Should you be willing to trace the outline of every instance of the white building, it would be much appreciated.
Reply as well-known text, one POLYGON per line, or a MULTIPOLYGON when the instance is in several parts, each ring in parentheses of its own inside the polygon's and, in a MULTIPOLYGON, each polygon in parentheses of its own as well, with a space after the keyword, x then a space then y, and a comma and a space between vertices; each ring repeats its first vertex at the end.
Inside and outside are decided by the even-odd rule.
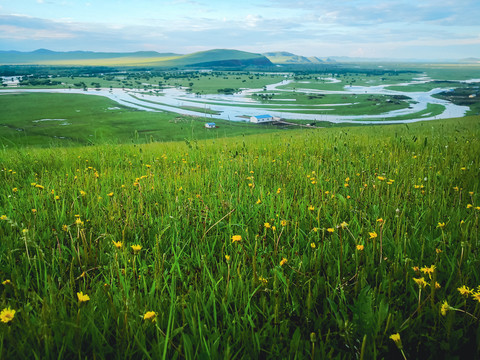
POLYGON ((216 124, 212 122, 208 123, 205 123, 205 128, 216 128, 216 124))
POLYGON ((251 116, 250 118, 250 122, 254 123, 258 123, 271 122, 276 120, 277 119, 272 116, 267 114, 263 115, 251 116))

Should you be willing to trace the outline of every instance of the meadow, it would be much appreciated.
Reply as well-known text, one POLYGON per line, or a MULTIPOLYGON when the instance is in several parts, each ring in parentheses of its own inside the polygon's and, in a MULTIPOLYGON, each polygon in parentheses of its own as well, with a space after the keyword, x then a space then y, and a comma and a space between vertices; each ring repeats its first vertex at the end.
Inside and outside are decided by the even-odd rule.
POLYGON ((101 144, 138 143, 179 140, 187 138, 201 139, 254 134, 277 131, 276 127, 269 125, 258 126, 242 122, 234 122, 216 119, 217 129, 205 129, 204 125, 208 118, 192 117, 163 112, 154 112, 140 111, 120 105, 112 100, 99 96, 78 94, 19 93, 0 95, 0 105, 2 109, 0 116, 0 146, 6 147, 41 146, 45 147, 58 146, 71 146, 101 144))
POLYGON ((203 140, 192 138, 179 142, 46 148, 22 147, 1 150, 0 161, 0 293, 0 359, 25 358, 137 358, 154 359, 263 358, 416 359, 480 357, 480 279, 479 228, 480 123, 479 116, 401 125, 299 130, 203 140))

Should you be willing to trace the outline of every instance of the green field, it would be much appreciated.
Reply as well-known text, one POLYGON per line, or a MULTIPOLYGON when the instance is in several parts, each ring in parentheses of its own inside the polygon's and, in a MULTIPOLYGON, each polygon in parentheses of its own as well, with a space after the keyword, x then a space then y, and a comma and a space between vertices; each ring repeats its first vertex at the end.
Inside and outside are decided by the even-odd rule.
MULTIPOLYGON (((480 261, 479 214, 480 123, 479 116, 405 125, 300 130, 224 138, 163 143, 89 146, 40 149, 30 147, 1 150, 0 163, 0 293, 0 359, 34 358, 51 359, 65 358, 228 359, 256 358, 341 359, 398 358, 417 359, 458 358, 480 352, 480 261), (402 339, 401 351, 390 337, 402 339)), ((57 117, 74 116, 59 107, 57 117)), ((109 106, 103 98, 95 98, 101 108, 109 106)), ((39 104, 55 101, 46 94, 39 104)), ((71 98, 72 110, 82 105, 71 98)))
POLYGON ((26 145, 48 146, 82 145, 107 143, 112 144, 133 142, 138 143, 156 141, 170 141, 174 140, 214 138, 229 136, 255 134, 265 132, 277 131, 275 127, 266 124, 260 126, 243 122, 234 122, 214 119, 219 129, 205 129, 204 124, 212 119, 206 118, 183 116, 176 114, 161 112, 147 112, 121 106, 117 103, 103 96, 75 94, 53 94, 45 93, 31 94, 23 93, 21 94, 5 94, 0 96, 0 106, 3 110, 0 114, 0 145, 14 147, 26 145))

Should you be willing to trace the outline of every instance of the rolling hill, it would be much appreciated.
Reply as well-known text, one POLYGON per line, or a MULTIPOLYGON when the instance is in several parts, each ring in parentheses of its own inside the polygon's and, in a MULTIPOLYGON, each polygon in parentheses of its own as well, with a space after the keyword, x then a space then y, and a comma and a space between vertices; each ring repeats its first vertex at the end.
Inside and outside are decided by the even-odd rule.
POLYGON ((246 52, 237 50, 219 49, 212 50, 183 55, 171 53, 160 53, 153 51, 145 51, 126 53, 113 53, 82 51, 58 52, 45 49, 40 49, 30 52, 8 51, 0 51, 0 65, 46 65, 69 66, 140 66, 163 67, 236 67, 248 66, 252 65, 257 66, 273 66, 269 59, 260 54, 246 52))
POLYGON ((324 60, 314 56, 308 57, 298 55, 287 52, 268 52, 263 54, 266 57, 274 64, 323 64, 327 62, 332 62, 332 59, 326 59, 324 60))

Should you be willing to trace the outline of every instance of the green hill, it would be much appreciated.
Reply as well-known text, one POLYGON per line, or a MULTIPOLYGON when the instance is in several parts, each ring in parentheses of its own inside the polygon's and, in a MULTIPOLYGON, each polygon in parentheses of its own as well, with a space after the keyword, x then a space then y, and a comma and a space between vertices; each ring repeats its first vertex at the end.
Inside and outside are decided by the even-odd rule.
POLYGON ((30 52, 8 51, 0 51, 0 65, 49 65, 72 66, 140 66, 171 67, 198 66, 219 66, 223 67, 257 65, 264 66, 272 66, 272 64, 264 55, 235 50, 218 49, 182 55, 171 53, 160 53, 153 51, 145 51, 126 53, 112 53, 83 51, 59 52, 43 49, 30 52))
POLYGON ((297 55, 287 52, 268 52, 263 54, 265 56, 274 64, 321 64, 326 62, 319 58, 314 56, 308 57, 297 55))

